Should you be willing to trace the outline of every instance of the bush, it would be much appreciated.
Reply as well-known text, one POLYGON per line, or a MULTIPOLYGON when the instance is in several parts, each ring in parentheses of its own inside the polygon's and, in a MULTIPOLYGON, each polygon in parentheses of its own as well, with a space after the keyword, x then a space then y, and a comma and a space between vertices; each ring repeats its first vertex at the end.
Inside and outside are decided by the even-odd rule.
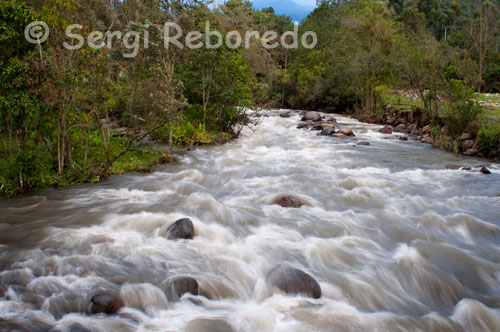
POLYGON ((459 136, 468 130, 469 126, 476 120, 477 116, 483 112, 483 107, 473 100, 474 96, 474 91, 465 85, 464 81, 460 80, 452 79, 449 82, 449 89, 447 110, 444 114, 444 121, 449 130, 449 134, 454 138, 459 136))
POLYGON ((496 150, 500 149, 500 125, 494 125, 496 126, 485 127, 481 128, 478 133, 478 137, 479 145, 478 143, 479 152, 486 156, 492 156, 496 150))

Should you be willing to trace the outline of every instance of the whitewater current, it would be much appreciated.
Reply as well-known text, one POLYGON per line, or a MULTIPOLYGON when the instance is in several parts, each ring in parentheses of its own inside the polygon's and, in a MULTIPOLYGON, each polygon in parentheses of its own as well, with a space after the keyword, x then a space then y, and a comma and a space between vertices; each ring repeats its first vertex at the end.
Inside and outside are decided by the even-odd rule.
POLYGON ((335 116, 338 122, 353 129, 356 138, 319 137, 316 131, 295 129, 301 118, 296 112, 291 118, 281 118, 278 111, 267 111, 256 126, 244 130, 240 138, 225 145, 206 147, 180 154, 177 162, 159 167, 151 174, 130 174, 114 177, 104 182, 54 190, 49 189, 18 198, 0 201, 0 331, 79 331, 75 325, 93 332, 134 331, 172 332, 177 331, 202 332, 413 331, 500 331, 500 166, 488 161, 449 154, 416 141, 399 141, 398 134, 385 135, 378 132, 379 126, 361 123, 348 117, 335 116), (266 274, 276 266, 285 263, 304 271, 317 280, 323 291, 320 299, 284 293, 269 286, 265 280, 266 274), (121 296, 126 306, 116 315, 90 315, 89 299, 98 290, 112 291, 121 296), (200 296, 187 294, 177 301, 168 300, 165 294, 166 280, 176 276, 190 276, 199 282, 200 296), (189 217, 194 224, 195 236, 193 240, 170 240, 165 237, 166 230, 175 220, 189 217), (305 204, 300 209, 284 208, 271 202, 280 195, 293 195, 305 204), (445 170, 447 163, 472 167, 472 171, 445 170), (477 171, 479 166, 487 166, 493 174, 486 175, 477 171), (357 146, 359 141, 369 141, 371 146, 357 146))

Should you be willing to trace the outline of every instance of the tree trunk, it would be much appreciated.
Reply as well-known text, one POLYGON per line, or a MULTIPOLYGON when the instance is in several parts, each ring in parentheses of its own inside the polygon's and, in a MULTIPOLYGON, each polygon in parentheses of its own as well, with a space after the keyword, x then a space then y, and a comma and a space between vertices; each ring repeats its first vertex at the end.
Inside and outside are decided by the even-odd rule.
POLYGON ((83 166, 86 166, 87 164, 88 152, 89 134, 89 128, 87 128, 86 131, 85 149, 84 153, 84 157, 83 166))

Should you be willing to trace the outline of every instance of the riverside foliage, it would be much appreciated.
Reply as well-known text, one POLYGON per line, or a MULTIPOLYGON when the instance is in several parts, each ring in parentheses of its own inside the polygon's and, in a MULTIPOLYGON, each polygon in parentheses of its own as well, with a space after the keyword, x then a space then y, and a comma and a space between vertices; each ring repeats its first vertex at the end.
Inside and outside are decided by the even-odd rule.
POLYGON ((9 196, 44 187, 98 181, 110 175, 133 170, 149 170, 155 164, 172 159, 172 149, 174 144, 201 144, 225 141, 235 136, 250 122, 245 107, 282 107, 375 113, 385 110, 392 90, 416 91, 417 100, 410 101, 409 111, 417 109, 437 124, 450 126, 453 135, 458 135, 475 122, 483 149, 498 149, 498 134, 492 118, 478 122, 482 111, 469 99, 473 92, 500 92, 500 31, 498 2, 493 0, 460 1, 456 0, 324 1, 301 23, 300 32, 313 31, 318 34, 318 45, 312 49, 300 46, 296 51, 283 48, 265 49, 262 40, 254 39, 248 48, 234 49, 225 46, 215 49, 164 48, 163 22, 174 22, 185 31, 203 31, 207 21, 226 38, 226 31, 257 32, 275 31, 280 35, 294 29, 291 18, 274 14, 273 9, 254 10, 248 1, 232 0, 216 6, 211 1, 117 0, 5 0, 0 3, 0 188, 0 194, 9 196), (127 50, 121 47, 95 49, 85 46, 77 50, 67 50, 62 46, 68 41, 64 30, 71 24, 81 24, 80 34, 87 40, 92 31, 136 31, 149 34, 149 47, 139 49, 135 58, 122 57, 127 50), (46 21, 51 29, 50 37, 41 46, 30 44, 24 38, 24 28, 33 21, 46 21), (146 144, 151 139, 170 143, 168 154, 161 153, 146 144))

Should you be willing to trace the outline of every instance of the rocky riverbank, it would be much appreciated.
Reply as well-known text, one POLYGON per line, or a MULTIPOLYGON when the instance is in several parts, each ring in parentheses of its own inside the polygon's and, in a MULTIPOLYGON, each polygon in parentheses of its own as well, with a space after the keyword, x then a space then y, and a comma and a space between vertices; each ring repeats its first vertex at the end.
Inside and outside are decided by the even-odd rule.
POLYGON ((471 132, 465 132, 456 138, 450 137, 448 128, 445 126, 438 127, 422 121, 422 117, 412 113, 386 112, 382 118, 366 116, 361 116, 358 118, 360 122, 385 125, 381 132, 387 134, 391 134, 394 132, 406 134, 411 139, 419 140, 423 143, 432 145, 435 147, 446 151, 471 157, 479 157, 492 160, 500 160, 500 150, 496 150, 481 151, 480 146, 480 141, 477 128, 469 131, 471 132))
MULTIPOLYGON (((443 127, 439 130, 428 124, 421 126, 421 117, 415 117, 410 113, 391 113, 381 118, 372 118, 363 116, 358 119, 361 122, 383 125, 385 126, 378 131, 383 134, 390 135, 395 133, 404 134, 397 137, 400 141, 418 140, 424 144, 434 145, 434 147, 472 157, 486 157, 479 152, 478 147, 478 139, 477 135, 467 133, 463 133, 456 141, 449 137, 447 128, 443 127)), ((345 126, 339 126, 336 119, 330 116, 314 111, 304 111, 300 112, 302 118, 296 129, 306 129, 319 131, 318 135, 322 136, 343 137, 355 137, 356 135, 353 130, 345 126)), ((469 167, 455 167, 455 165, 448 165, 446 169, 472 171, 473 169, 469 167)), ((476 170, 486 174, 491 174, 485 166, 476 170)), ((370 146, 370 142, 366 141, 360 141, 356 145, 370 146)), ((280 114, 281 117, 289 117, 293 114, 289 111, 280 114)), ((498 159, 500 155, 500 151, 495 151, 493 159, 498 159)))

